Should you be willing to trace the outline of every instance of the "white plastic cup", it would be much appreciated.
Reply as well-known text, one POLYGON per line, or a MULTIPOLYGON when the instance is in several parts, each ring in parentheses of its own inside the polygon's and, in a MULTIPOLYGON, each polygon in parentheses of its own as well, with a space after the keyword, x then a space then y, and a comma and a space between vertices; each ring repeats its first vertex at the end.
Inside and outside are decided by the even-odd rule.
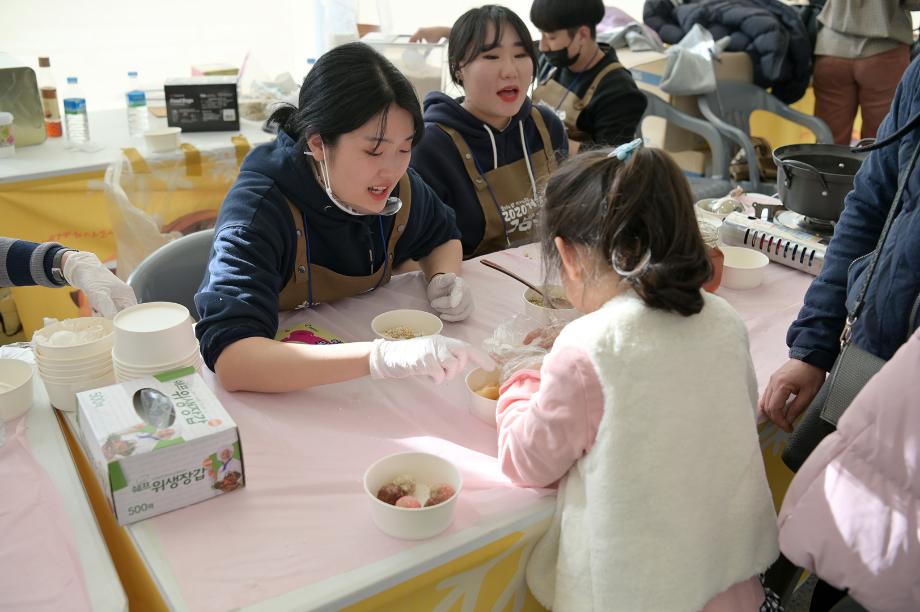
MULTIPOLYGON (((542 299, 538 293, 527 287, 522 294, 522 299, 524 303, 525 313, 532 318, 545 323, 549 323, 555 320, 569 322, 579 317, 581 313, 574 308, 549 308, 536 304, 532 300, 538 300, 542 299)), ((556 299, 567 298, 563 287, 556 285, 549 285, 543 289, 556 299)))
POLYGON ((443 324, 440 318, 430 312, 408 309, 400 309, 382 313, 373 319, 371 325, 373 331, 380 337, 386 339, 396 339, 388 336, 385 332, 396 327, 404 326, 409 328, 419 336, 426 336, 439 334, 443 328, 443 324))
POLYGON ((411 452, 392 455, 380 459, 368 468, 364 476, 364 488, 370 499, 372 519, 379 529, 388 535, 401 539, 418 540, 433 537, 448 528, 452 522, 456 503, 462 488, 462 477, 458 469, 450 462, 436 455, 420 452, 411 452), (452 486, 456 492, 448 500, 433 506, 414 509, 398 507, 377 499, 377 493, 381 487, 401 475, 410 475, 418 482, 432 486, 443 483, 452 486))
POLYGON ((168 302, 149 302, 133 306, 119 312, 113 320, 115 331, 113 351, 113 360, 121 364, 139 368, 157 367, 183 359, 197 349, 197 342, 188 309, 180 304, 168 302))
POLYGON ((30 409, 33 399, 33 370, 31 364, 18 359, 0 359, 0 421, 10 421, 20 416, 30 409))
POLYGON ((148 130, 143 134, 147 148, 152 152, 169 152, 177 150, 180 146, 180 136, 182 131, 180 127, 168 127, 164 128, 159 128, 148 130))
POLYGON ((720 286, 736 290, 743 290, 755 288, 762 283, 766 267, 769 263, 769 258, 759 251, 742 247, 720 245, 720 250, 724 253, 723 274, 720 286))
POLYGON ((496 426, 496 416, 497 400, 489 399, 479 394, 477 391, 488 385, 499 385, 499 370, 488 371, 481 368, 475 368, 468 373, 465 379, 470 396, 470 412, 477 418, 485 423, 494 427, 496 426))

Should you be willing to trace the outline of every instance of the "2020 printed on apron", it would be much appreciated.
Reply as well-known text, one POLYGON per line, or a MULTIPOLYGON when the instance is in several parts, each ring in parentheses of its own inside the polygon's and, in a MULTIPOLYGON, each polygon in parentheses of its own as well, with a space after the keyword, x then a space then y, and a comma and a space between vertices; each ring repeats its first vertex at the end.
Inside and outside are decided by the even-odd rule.
POLYGON ((477 167, 470 149, 458 131, 439 124, 440 128, 449 135, 458 151, 473 185, 485 219, 485 228, 483 236, 473 253, 466 256, 473 257, 533 242, 537 237, 536 228, 538 211, 542 206, 542 190, 538 185, 555 169, 557 164, 550 137, 545 123, 537 108, 532 108, 531 115, 542 140, 543 150, 529 155, 529 161, 523 157, 515 162, 481 173, 477 167), (530 179, 530 172, 533 172, 536 191, 530 179))

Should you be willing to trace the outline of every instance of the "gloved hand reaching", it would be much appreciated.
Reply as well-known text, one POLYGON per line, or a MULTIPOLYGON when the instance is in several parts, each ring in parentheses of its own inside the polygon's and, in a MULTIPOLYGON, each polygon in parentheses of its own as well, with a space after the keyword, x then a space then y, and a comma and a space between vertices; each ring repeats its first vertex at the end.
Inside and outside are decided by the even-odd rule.
POLYGON ((66 252, 62 271, 64 278, 69 285, 84 292, 92 308, 106 318, 112 318, 119 311, 137 303, 136 297, 132 288, 115 276, 109 269, 105 267, 94 253, 80 251, 66 252))
POLYGON ((405 378, 410 376, 427 375, 436 383, 451 379, 464 370, 469 360, 488 371, 494 369, 495 365, 485 353, 460 340, 438 335, 395 341, 378 339, 374 341, 370 355, 370 368, 372 379, 405 378))
POLYGON ((463 320, 470 316, 474 308, 470 288, 462 278, 453 273, 441 273, 434 276, 429 282, 427 288, 427 296, 432 307, 439 312, 441 319, 453 322, 463 320))

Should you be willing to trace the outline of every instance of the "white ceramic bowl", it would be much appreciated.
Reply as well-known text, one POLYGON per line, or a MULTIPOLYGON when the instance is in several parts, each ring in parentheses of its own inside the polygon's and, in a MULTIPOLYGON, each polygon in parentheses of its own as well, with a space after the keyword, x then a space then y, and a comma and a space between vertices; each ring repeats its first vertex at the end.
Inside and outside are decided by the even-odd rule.
POLYGON ((724 265, 721 286, 731 289, 740 290, 755 288, 762 283, 765 269, 769 263, 769 258, 761 252, 742 247, 720 245, 720 249, 724 255, 724 265))
MULTIPOLYGON (((543 300, 541 296, 530 288, 526 288, 522 294, 526 314, 535 319, 542 322, 550 322, 554 320, 571 321, 577 318, 581 314, 574 308, 548 308, 538 303, 543 300)), ((560 299, 567 299, 565 291, 563 287, 556 285, 549 285, 544 288, 553 298, 560 299)))
POLYGON ((432 537, 448 528, 452 522, 456 503, 462 488, 462 477, 458 469, 450 462, 438 456, 420 452, 410 452, 386 456, 369 467, 364 476, 364 486, 370 502, 373 521, 381 531, 396 538, 416 540, 432 537), (420 484, 435 485, 444 483, 454 487, 455 494, 446 501, 433 506, 414 509, 398 507, 377 499, 377 493, 381 487, 402 475, 410 475, 420 484))
POLYGON ((173 151, 179 148, 181 131, 181 127, 167 127, 163 128, 150 129, 144 133, 144 137, 147 148, 153 152, 166 152, 173 151))
POLYGON ((477 392, 487 385, 493 385, 497 388, 499 384, 499 370, 488 371, 481 368, 470 370, 465 379, 470 396, 470 412, 480 420, 494 427, 496 423, 496 412, 497 400, 490 399, 477 392))
POLYGON ((113 359, 118 363, 139 368, 158 367, 164 364, 169 364, 183 359, 197 350, 197 342, 194 332, 192 320, 186 307, 179 304, 168 302, 149 302, 133 306, 119 312, 113 320, 115 331, 113 351, 113 359))
POLYGON ((33 370, 31 365, 24 361, 16 359, 0 359, 0 421, 9 421, 22 415, 30 408, 33 398, 33 370))
POLYGON ((373 319, 371 325, 372 329, 379 337, 387 339, 400 339, 391 337, 386 334, 387 330, 397 327, 408 327, 419 336, 437 335, 443 330, 443 324, 440 318, 433 314, 425 311, 406 309, 400 309, 382 313, 373 319))
POLYGON ((75 394, 79 392, 98 388, 115 384, 116 380, 113 372, 111 371, 102 376, 94 379, 89 379, 78 383, 68 384, 60 384, 43 380, 51 405, 59 410, 71 412, 76 410, 77 406, 75 394))
POLYGON ((63 362, 72 363, 78 360, 95 359, 110 352, 114 338, 112 321, 98 317, 83 317, 59 321, 36 331, 32 338, 32 345, 37 359, 50 363, 63 362), (68 342, 66 335, 87 334, 91 339, 80 342, 73 335, 68 342))

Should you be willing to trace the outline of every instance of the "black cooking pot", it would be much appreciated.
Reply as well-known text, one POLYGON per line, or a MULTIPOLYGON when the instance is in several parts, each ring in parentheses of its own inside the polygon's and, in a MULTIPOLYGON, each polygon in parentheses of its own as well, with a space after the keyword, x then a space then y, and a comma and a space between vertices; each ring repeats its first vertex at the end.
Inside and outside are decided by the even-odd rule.
POLYGON ((823 144, 797 144, 780 147, 774 150, 773 157, 778 170, 777 183, 779 197, 786 208, 811 218, 836 222, 842 211, 846 195, 852 190, 854 178, 868 152, 853 152, 848 146, 823 144))

